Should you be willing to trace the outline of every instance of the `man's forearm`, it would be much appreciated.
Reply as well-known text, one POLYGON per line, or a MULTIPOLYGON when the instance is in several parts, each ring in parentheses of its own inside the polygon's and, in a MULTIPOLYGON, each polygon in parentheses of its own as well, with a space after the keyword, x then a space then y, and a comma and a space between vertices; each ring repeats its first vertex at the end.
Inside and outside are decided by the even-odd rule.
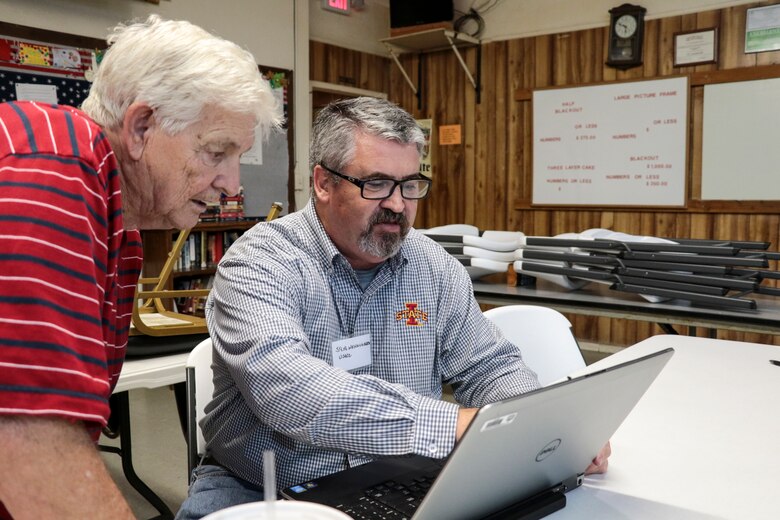
POLYGON ((124 519, 134 518, 132 512, 105 467, 99 453, 81 423, 72 423, 63 419, 0 416, 0 498, 15 520, 51 518, 66 519, 101 518, 124 519))

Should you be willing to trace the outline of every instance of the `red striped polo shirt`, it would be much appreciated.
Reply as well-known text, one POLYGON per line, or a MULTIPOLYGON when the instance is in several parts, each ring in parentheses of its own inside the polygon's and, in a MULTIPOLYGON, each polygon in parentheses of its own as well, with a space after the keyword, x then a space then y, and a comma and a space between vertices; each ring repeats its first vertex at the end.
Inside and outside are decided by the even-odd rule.
POLYGON ((143 262, 139 231, 124 231, 118 163, 103 131, 83 113, 75 108, 34 102, 0 103, 0 414, 55 417, 84 422, 95 441, 109 414, 108 399, 118 377, 125 354, 134 292, 143 262))

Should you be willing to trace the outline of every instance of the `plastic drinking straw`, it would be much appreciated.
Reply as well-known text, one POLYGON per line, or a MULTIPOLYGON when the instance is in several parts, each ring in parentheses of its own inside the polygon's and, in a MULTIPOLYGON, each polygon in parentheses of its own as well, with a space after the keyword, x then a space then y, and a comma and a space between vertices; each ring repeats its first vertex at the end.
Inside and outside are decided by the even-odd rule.
POLYGON ((274 502, 276 499, 275 461, 274 452, 270 450, 265 450, 263 453, 263 472, 264 494, 264 501, 269 502, 274 502))

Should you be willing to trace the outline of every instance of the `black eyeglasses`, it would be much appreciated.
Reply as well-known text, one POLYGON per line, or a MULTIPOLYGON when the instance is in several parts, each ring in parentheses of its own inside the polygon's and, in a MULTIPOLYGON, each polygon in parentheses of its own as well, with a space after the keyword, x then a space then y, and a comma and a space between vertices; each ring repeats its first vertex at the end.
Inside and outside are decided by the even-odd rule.
POLYGON ((408 179, 400 181, 391 179, 377 179, 363 180, 348 176, 334 170, 320 163, 320 166, 330 173, 347 181, 357 186, 361 189, 361 197, 370 200, 379 200, 391 197, 396 187, 400 186, 401 190, 401 194, 404 199, 416 200, 423 199, 428 195, 430 187, 432 183, 431 179, 417 178, 408 179))

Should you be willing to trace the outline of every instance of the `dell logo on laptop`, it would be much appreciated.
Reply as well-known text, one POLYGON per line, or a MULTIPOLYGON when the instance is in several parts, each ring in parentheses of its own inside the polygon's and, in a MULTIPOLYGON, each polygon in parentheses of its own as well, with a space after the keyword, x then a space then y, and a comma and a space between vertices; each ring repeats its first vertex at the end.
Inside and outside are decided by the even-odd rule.
POLYGON ((537 462, 541 462, 550 455, 560 446, 562 441, 558 438, 548 443, 537 455, 535 459, 537 462))

